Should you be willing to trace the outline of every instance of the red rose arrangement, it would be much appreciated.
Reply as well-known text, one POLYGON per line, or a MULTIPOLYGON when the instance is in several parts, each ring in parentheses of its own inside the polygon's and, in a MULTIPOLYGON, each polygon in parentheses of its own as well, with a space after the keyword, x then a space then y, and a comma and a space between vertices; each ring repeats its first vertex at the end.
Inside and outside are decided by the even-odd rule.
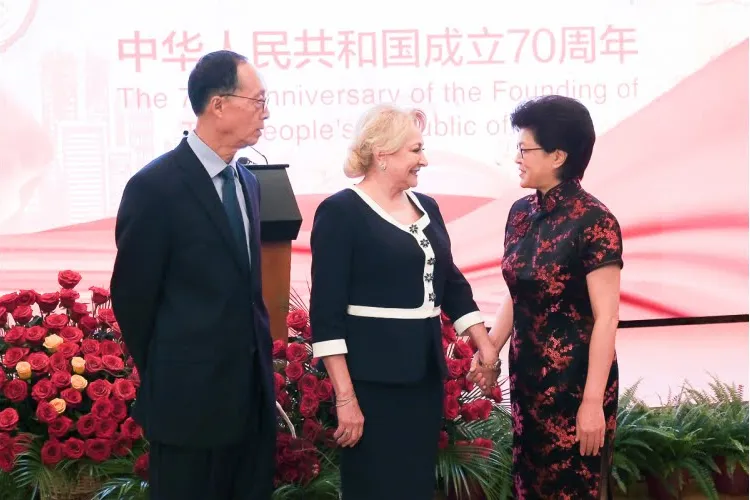
POLYGON ((321 462, 330 463, 329 451, 335 448, 335 442, 332 437, 336 424, 333 387, 325 374, 317 368, 317 360, 312 358, 311 335, 308 312, 300 307, 291 311, 286 318, 289 331, 288 343, 277 339, 273 344, 273 352, 277 401, 289 420, 279 433, 276 456, 276 485, 292 484, 307 485, 321 474, 321 462))
POLYGON ((61 470, 60 463, 72 461, 80 465, 99 464, 115 457, 139 457, 141 467, 148 459, 142 430, 129 415, 139 382, 138 373, 121 338, 117 322, 110 305, 109 290, 97 287, 90 287, 90 303, 83 302, 76 287, 82 279, 79 273, 67 270, 58 274, 59 291, 47 293, 25 290, 0 296, 0 469, 7 472, 25 458, 17 456, 24 450, 29 449, 25 459, 40 461, 45 468, 61 470))

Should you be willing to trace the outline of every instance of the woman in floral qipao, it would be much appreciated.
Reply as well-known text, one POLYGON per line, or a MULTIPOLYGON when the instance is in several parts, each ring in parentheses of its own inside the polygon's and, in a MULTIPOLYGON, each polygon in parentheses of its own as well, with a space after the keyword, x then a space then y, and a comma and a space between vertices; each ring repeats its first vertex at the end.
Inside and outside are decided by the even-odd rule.
MULTIPOLYGON (((517 158, 521 186, 536 190, 512 205, 506 226, 502 272, 511 294, 498 310, 490 338, 501 349, 510 338, 509 371, 513 425, 513 476, 515 499, 590 499, 611 498, 609 484, 618 399, 618 369, 615 352, 615 335, 618 323, 620 276, 622 265, 622 238, 617 220, 604 204, 583 189, 580 183, 591 157, 596 136, 589 111, 578 101, 553 94, 520 105, 511 116, 511 123, 519 133, 517 158)), ((482 379, 482 370, 474 370, 473 379, 482 379)))

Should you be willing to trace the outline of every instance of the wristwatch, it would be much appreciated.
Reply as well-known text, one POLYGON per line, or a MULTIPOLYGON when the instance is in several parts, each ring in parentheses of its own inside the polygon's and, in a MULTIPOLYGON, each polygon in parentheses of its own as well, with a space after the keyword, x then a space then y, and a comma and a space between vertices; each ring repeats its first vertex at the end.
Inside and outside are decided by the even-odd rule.
POLYGON ((486 364, 482 361, 480 356, 477 356, 477 363, 479 367, 499 372, 501 367, 501 360, 498 358, 494 363, 490 364, 486 364))

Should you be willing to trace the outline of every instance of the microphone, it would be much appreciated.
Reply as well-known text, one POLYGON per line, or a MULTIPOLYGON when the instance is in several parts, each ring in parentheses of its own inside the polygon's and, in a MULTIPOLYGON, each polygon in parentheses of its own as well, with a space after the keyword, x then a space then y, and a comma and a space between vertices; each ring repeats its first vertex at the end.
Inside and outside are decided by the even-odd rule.
POLYGON ((251 146, 249 147, 264 159, 266 165, 270 164, 269 163, 266 157, 256 149, 253 147, 251 146))
POLYGON ((245 158, 244 156, 237 159, 237 164, 246 167, 249 165, 254 165, 255 163, 250 160, 246 157, 245 158))
POLYGON ((183 136, 186 137, 190 134, 189 133, 187 130, 183 130, 183 136))

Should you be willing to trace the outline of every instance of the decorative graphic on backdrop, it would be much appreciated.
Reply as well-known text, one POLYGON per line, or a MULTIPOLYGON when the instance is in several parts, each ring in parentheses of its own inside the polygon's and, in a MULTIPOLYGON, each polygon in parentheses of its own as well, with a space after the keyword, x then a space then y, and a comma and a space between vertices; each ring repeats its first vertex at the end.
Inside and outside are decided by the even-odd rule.
POLYGON ((0 54, 4 51, 24 35, 32 21, 36 12, 38 0, 0 0, 0 54))

